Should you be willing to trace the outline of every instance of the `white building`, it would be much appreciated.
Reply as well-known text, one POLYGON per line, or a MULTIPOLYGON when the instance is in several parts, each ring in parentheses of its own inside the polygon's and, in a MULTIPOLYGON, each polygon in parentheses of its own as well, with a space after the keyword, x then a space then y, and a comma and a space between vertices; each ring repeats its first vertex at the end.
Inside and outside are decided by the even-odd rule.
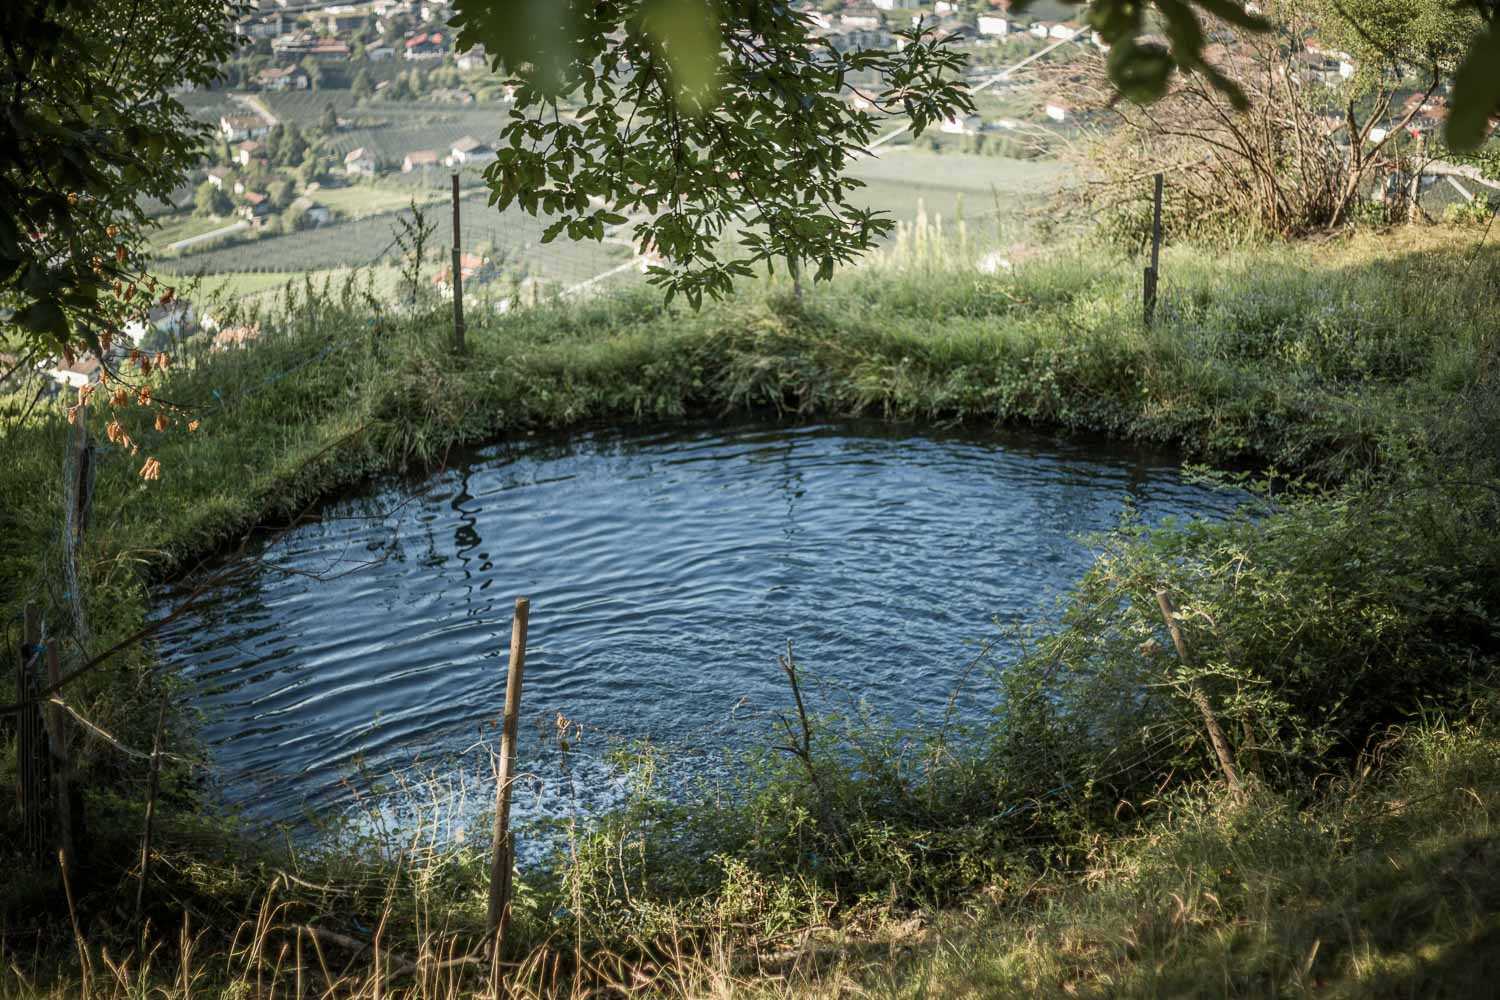
POLYGON ((344 156, 344 167, 347 175, 374 177, 377 171, 377 161, 373 151, 365 147, 358 147, 344 156))
POLYGON ((955 115, 944 119, 939 126, 939 131, 946 134, 963 135, 976 135, 983 121, 978 115, 959 116, 955 115))
POLYGON ((1005 37, 1010 33, 1010 22, 1006 17, 998 15, 980 15, 977 20, 977 25, 979 33, 986 36, 1005 37))
POLYGON ((494 161, 497 157, 496 152, 489 146, 470 136, 465 136, 452 144, 449 155, 446 160, 448 166, 482 166, 494 161))

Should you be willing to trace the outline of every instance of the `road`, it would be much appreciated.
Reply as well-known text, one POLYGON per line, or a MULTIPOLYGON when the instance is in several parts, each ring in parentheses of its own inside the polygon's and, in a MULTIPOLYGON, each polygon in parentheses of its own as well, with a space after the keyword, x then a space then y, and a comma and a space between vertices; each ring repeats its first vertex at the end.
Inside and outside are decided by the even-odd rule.
POLYGON ((170 243, 164 248, 168 250, 179 250, 197 243, 214 239, 247 229, 250 223, 242 220, 225 227, 170 243))

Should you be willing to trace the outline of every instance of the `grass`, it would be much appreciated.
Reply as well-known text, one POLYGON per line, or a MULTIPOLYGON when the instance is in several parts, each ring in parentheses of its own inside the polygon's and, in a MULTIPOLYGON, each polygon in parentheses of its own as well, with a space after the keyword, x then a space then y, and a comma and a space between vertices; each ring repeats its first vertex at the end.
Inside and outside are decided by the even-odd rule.
MULTIPOLYGON (((399 211, 406 208, 413 196, 413 191, 400 187, 388 187, 375 183, 357 183, 342 187, 323 186, 312 194, 317 201, 342 214, 349 219, 358 219, 366 216, 399 211)), ((418 196, 418 203, 439 204, 447 200, 441 192, 434 191, 425 198, 418 196)))
MULTIPOLYGON (((1116 538, 1072 596, 1058 634, 1027 640, 1032 651, 996 694, 996 724, 964 747, 817 720, 807 779, 797 758, 747 759, 741 793, 716 802, 662 802, 645 789, 622 814, 574 830, 549 872, 524 872, 516 947, 535 950, 532 978, 615 975, 671 995, 1005 995, 1292 995, 1324 987, 1353 995, 1464 994, 1495 925, 1491 841, 1496 730, 1487 706, 1497 615, 1495 510, 1483 483, 1493 482, 1490 307, 1500 259, 1468 230, 1415 230, 1209 256, 1184 247, 1166 253, 1160 320, 1149 330, 1138 321, 1138 262, 1081 250, 1019 261, 1014 272, 986 275, 910 247, 796 300, 774 282, 692 314, 643 291, 472 321, 469 357, 452 362, 442 316, 373 308, 359 283, 320 289, 254 315, 268 335, 251 350, 203 355, 184 344, 170 373, 125 371, 132 390, 148 381, 159 403, 112 410, 141 453, 102 445, 82 579, 93 649, 133 632, 147 616, 149 584, 229 546, 253 526, 285 524, 314 499, 379 470, 431 468, 453 444, 540 429, 767 409, 794 418, 857 413, 936 421, 1017 422, 1166 443, 1221 466, 1274 465, 1332 487, 1280 499, 1257 519, 1116 538), (1206 689, 1261 772, 1248 809, 1228 807, 1170 660, 1138 651, 1163 639, 1150 592, 1165 583, 1176 596, 1206 689), (895 939, 893 928, 924 912, 932 929, 895 939), (161 462, 161 480, 143 484, 136 474, 147 456, 161 462)), ((151 983, 175 996, 184 912, 205 982, 257 997, 301 974, 338 981, 333 995, 387 995, 388 979, 423 997, 481 987, 462 967, 408 974, 346 951, 318 966, 295 923, 366 938, 407 959, 468 948, 482 924, 483 858, 475 847, 439 853, 409 829, 403 846, 336 829, 312 852, 242 841, 199 816, 195 772, 172 764, 149 911, 160 934, 151 983)), ((138 948, 113 901, 133 888, 142 772, 97 742, 80 748, 93 836, 74 889, 100 996, 140 989, 144 952, 123 978, 102 963, 138 948)), ((0 476, 0 578, 8 621, 23 600, 40 598, 65 623, 55 533, 66 417, 52 404, 5 430, 6 469, 0 476)), ((81 975, 68 909, 46 871, 13 883, 0 901, 9 960, 3 991, 71 991, 81 975)), ((149 746, 162 679, 138 645, 68 690, 69 704, 132 747, 149 746)), ((176 750, 191 750, 187 719, 175 718, 176 750)))

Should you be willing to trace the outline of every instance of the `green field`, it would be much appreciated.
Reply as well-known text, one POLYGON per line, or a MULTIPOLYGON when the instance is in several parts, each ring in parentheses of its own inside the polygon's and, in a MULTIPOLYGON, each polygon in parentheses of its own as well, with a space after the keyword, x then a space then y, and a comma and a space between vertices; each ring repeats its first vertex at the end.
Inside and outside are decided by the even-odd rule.
POLYGON ((1071 176, 1066 165, 1051 160, 1018 160, 951 152, 938 154, 908 146, 894 146, 883 149, 879 158, 862 160, 849 173, 868 185, 852 196, 852 201, 888 212, 895 219, 909 221, 915 218, 920 204, 929 216, 940 213, 948 220, 960 215, 971 221, 987 218, 1018 216, 1041 204, 1071 176))

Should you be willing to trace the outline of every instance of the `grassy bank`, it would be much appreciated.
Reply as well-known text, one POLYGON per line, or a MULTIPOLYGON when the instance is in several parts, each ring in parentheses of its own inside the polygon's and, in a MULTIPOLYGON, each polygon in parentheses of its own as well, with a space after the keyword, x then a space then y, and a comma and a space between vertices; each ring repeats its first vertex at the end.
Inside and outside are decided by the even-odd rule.
MULTIPOLYGON (((1060 629, 1033 637, 994 695, 994 723, 969 734, 904 734, 834 719, 814 719, 806 755, 750 754, 737 796, 665 801, 650 788, 648 754, 633 763, 638 792, 621 812, 571 836, 549 874, 526 873, 518 942, 565 979, 591 954, 630 984, 675 956, 678 973, 744 977, 714 946, 766 958, 820 925, 867 930, 916 912, 970 905, 997 940, 962 952, 991 971, 942 957, 958 938, 928 933, 911 944, 910 968, 885 984, 898 996, 1007 983, 1073 983, 1108 994, 1113 981, 1149 995, 1153 963, 1198 957, 1257 972, 1228 991, 1240 996, 1291 989, 1288 969, 1240 951, 1204 952, 1214 932, 1277 924, 1295 894, 1227 892, 1191 852, 1258 838, 1349 877, 1325 891, 1357 923, 1367 852, 1405 858, 1416 829, 1376 818, 1327 831, 1336 811, 1432 793, 1434 838, 1488 844, 1460 788, 1489 803, 1494 776, 1420 756, 1433 745, 1492 746, 1495 731, 1479 705, 1496 649, 1497 569, 1493 299, 1500 259, 1457 231, 1419 231, 1219 256, 1169 251, 1159 323, 1140 325, 1136 264, 1085 252, 1061 253, 991 277, 960 269, 864 270, 797 301, 779 287, 757 287, 697 314, 629 296, 472 322, 467 356, 447 353, 442 315, 395 315, 356 285, 308 289, 259 316, 260 343, 145 375, 127 366, 132 399, 144 383, 171 409, 90 407, 97 437, 114 418, 141 451, 103 445, 80 579, 88 650, 107 648, 142 627, 149 584, 235 543, 249 530, 289 524, 319 497, 380 470, 435 468, 453 444, 547 428, 772 409, 790 418, 860 413, 932 421, 1033 424, 1175 445, 1206 463, 1280 468, 1285 475, 1253 515, 1150 534, 1127 524, 1067 601, 1060 629), (1255 807, 1229 807, 1190 695, 1207 693, 1255 807), (1127 909, 1166 906, 1173 891, 1187 900, 1182 924, 1150 947, 1124 947, 1127 909), (1356 790, 1366 751, 1428 710, 1450 713, 1403 744, 1356 790), (1160 588, 1176 603, 1193 662, 1177 666, 1154 597, 1160 588), (137 477, 147 457, 160 461, 160 480, 137 477)), ((157 927, 199 933, 206 978, 261 993, 293 923, 368 938, 403 956, 466 948, 482 925, 483 859, 471 851, 402 853, 349 832, 308 853, 246 844, 199 817, 200 772, 181 759, 168 766, 159 869, 146 909, 157 927)), ((81 630, 61 582, 58 524, 67 417, 52 404, 7 431, 0 485, 0 577, 8 623, 25 600, 39 601, 65 644, 81 630)), ((76 911, 90 945, 119 957, 138 943, 115 898, 133 890, 143 768, 97 740, 79 746, 91 831, 76 884, 76 911)), ((4 897, 7 957, 34 983, 76 981, 71 915, 50 870, 14 879, 4 897)), ((162 678, 146 645, 131 646, 67 689, 68 703, 130 747, 149 747, 162 678)), ((1422 947, 1457 947, 1495 912, 1483 894, 1464 916, 1437 922, 1422 947)), ((1323 945, 1301 975, 1348 978, 1356 945, 1323 945)), ((340 990, 380 992, 378 962, 342 952, 355 971, 340 990)), ((431 970, 428 994, 473 981, 473 969, 431 970)), ((186 706, 174 713, 175 750, 192 755, 186 706)), ((1311 947, 1323 925, 1308 917, 1287 948, 1311 947)), ((1268 852, 1250 870, 1289 870, 1268 852)), ((157 977, 182 975, 164 950, 157 977)))

